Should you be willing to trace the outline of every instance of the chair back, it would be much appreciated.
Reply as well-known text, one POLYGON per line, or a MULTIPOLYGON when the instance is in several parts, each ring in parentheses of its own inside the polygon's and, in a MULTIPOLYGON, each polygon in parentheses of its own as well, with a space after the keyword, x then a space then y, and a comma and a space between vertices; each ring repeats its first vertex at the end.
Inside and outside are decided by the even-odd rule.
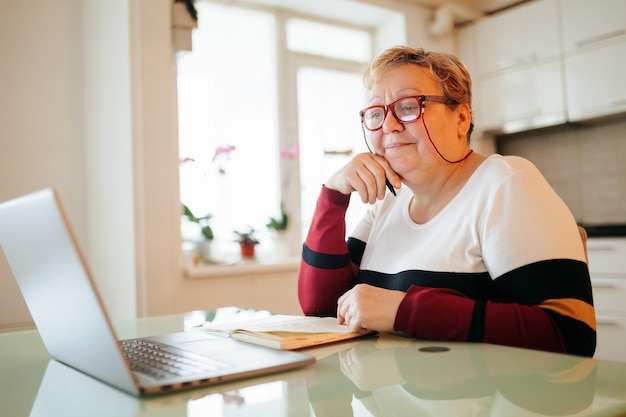
POLYGON ((585 253, 585 258, 588 265, 589 263, 587 251, 587 242, 588 236, 586 231, 584 227, 579 226, 578 228, 583 245, 583 246, 585 253))

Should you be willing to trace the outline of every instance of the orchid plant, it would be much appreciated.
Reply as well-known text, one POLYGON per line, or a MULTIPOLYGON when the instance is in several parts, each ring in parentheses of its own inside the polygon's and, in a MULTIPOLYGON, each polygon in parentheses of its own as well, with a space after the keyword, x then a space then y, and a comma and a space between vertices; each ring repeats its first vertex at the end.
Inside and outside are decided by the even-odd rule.
MULTIPOLYGON (((206 241, 212 241, 214 238, 214 234, 212 229, 209 224, 210 219, 212 218, 212 214, 209 213, 203 216, 199 217, 192 212, 187 205, 183 203, 182 205, 183 209, 183 215, 191 222, 196 223, 200 226, 201 234, 206 241)), ((231 154, 236 148, 232 145, 226 145, 217 147, 212 157, 211 162, 217 166, 218 174, 221 175, 226 175, 226 161, 230 159, 231 154)), ((179 164, 182 165, 189 163, 196 163, 195 159, 188 157, 180 158, 179 164)))
POLYGON ((270 217, 268 222, 265 226, 270 230, 279 231, 283 231, 287 229, 289 224, 289 218, 284 209, 284 206, 281 202, 281 211, 279 217, 270 217))
POLYGON ((213 230, 210 228, 209 221, 213 215, 209 214, 201 217, 196 217, 187 206, 183 204, 183 215, 185 215, 190 222, 197 223, 201 229, 201 233, 206 240, 209 241, 213 240, 214 238, 213 230))
MULTIPOLYGON (((299 147, 297 142, 295 142, 288 148, 280 149, 280 158, 287 166, 288 171, 282 177, 282 188, 281 192, 285 195, 289 195, 289 188, 292 175, 291 171, 293 168, 293 161, 297 159, 299 154, 299 147)), ((285 204, 281 200, 280 209, 280 214, 276 217, 270 217, 266 226, 269 230, 280 231, 286 231, 289 225, 289 217, 285 209, 285 204)))

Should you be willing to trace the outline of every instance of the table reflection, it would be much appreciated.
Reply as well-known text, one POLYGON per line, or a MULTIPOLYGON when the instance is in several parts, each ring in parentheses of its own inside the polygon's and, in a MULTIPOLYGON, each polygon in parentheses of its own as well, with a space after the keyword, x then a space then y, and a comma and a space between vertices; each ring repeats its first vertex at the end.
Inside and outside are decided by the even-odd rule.
POLYGON ((319 360, 314 375, 306 377, 309 399, 317 417, 332 416, 521 416, 591 416, 596 386, 596 362, 592 359, 516 349, 514 353, 499 346, 444 343, 426 343, 383 335, 376 341, 368 344, 361 343, 319 360))
POLYGON ((90 377, 54 360, 50 360, 47 367, 30 414, 31 417, 52 416, 128 417, 133 416, 186 416, 190 417, 223 416, 308 416, 310 408, 307 397, 306 384, 303 378, 296 373, 275 374, 273 381, 266 377, 246 380, 176 393, 159 395, 145 398, 135 397, 90 377))
POLYGON ((317 417, 422 416, 470 417, 481 416, 573 416, 614 415, 624 412, 626 400, 626 365, 596 361, 592 359, 483 344, 428 343, 391 335, 377 335, 308 350, 317 357, 317 363, 307 368, 177 393, 147 398, 137 398, 111 387, 53 360, 49 362, 32 409, 31 416, 200 416, 313 416, 317 417), (609 398, 602 396, 608 388, 609 398))

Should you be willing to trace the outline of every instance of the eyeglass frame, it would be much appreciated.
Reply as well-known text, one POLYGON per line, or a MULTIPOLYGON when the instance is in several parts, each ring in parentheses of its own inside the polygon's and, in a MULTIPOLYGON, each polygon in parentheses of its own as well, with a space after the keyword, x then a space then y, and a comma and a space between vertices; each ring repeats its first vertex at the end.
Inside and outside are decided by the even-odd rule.
POLYGON ((380 130, 383 126, 389 112, 390 112, 397 121, 402 124, 409 124, 415 122, 421 118, 424 111, 424 102, 429 101, 436 102, 448 105, 457 104, 459 103, 457 101, 446 96, 428 95, 419 95, 415 96, 408 96, 402 97, 387 105, 375 105, 367 107, 359 112, 362 124, 367 130, 372 132, 380 130), (411 98, 418 99, 420 112, 414 120, 406 121, 401 120, 397 115, 395 111, 395 105, 400 101, 411 98), (374 129, 370 129, 364 119, 365 115, 365 112, 374 108, 382 108, 384 113, 383 117, 383 121, 379 127, 374 129))

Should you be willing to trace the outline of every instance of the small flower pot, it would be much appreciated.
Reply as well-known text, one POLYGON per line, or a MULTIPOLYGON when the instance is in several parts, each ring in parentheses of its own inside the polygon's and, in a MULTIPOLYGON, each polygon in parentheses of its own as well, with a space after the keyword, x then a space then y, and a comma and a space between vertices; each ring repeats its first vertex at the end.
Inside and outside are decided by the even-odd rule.
POLYGON ((255 244, 240 242, 241 256, 243 258, 249 259, 255 257, 255 244))
POLYGON ((211 251, 212 243, 211 241, 202 239, 197 242, 197 249, 199 257, 202 261, 206 263, 210 263, 211 259, 211 251))

